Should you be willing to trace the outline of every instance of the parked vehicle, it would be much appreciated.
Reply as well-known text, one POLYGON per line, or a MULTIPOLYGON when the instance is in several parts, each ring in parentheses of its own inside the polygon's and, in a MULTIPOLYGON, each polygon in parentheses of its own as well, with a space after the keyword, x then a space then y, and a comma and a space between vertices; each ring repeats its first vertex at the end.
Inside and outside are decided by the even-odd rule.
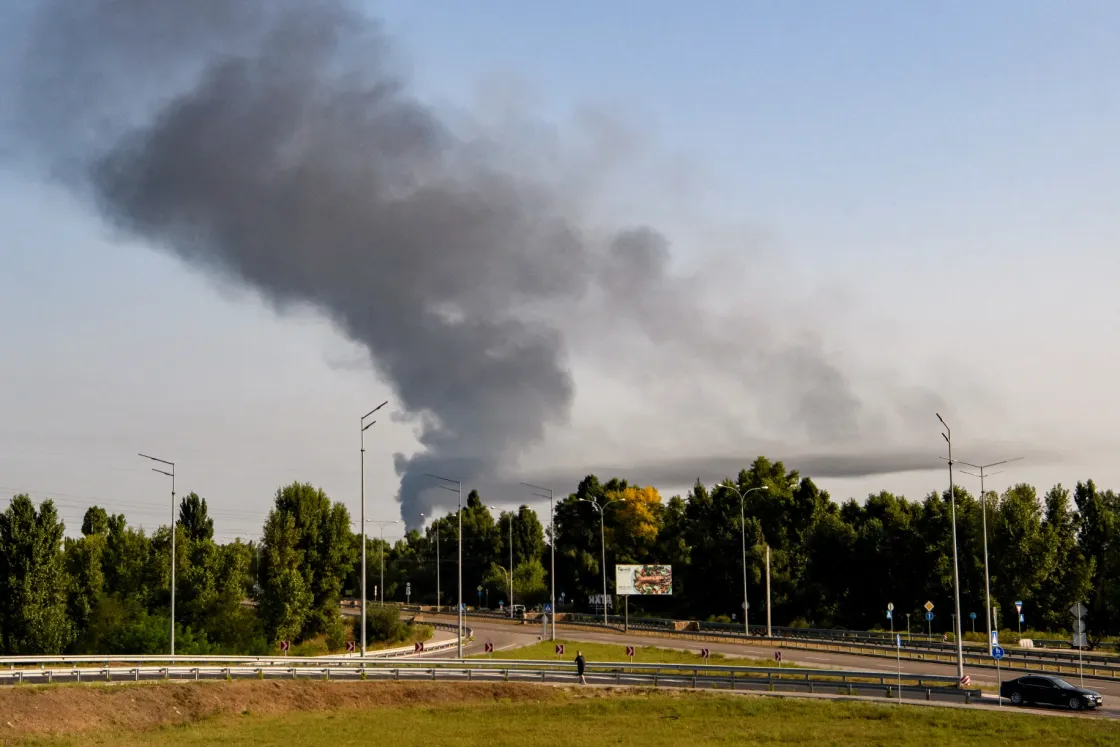
POLYGON ((1064 706, 1074 710, 1100 707, 1104 701, 1099 692, 1074 686, 1060 677, 1049 675, 1027 675, 1002 683, 1000 689, 1000 697, 1009 699, 1014 705, 1027 705, 1040 704, 1064 706))

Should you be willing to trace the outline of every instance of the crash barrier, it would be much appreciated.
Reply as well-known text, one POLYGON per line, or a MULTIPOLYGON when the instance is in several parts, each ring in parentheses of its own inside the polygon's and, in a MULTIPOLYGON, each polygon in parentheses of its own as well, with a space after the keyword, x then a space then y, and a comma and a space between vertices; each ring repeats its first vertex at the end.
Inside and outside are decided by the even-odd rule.
MULTIPOLYGON (((67 657, 1 657, 0 662, 13 668, 0 671, 0 685, 70 682, 115 682, 165 680, 264 679, 381 680, 506 681, 568 683, 577 679, 574 662, 535 662, 483 659, 376 661, 335 658, 183 656, 67 657)), ((710 665, 604 662, 587 662, 585 676, 589 683, 600 684, 728 690, 829 693, 880 699, 898 697, 899 675, 895 672, 831 670, 710 665)), ((903 699, 949 701, 970 704, 980 699, 980 689, 960 689, 954 676, 901 673, 903 699)))
MULTIPOLYGON (((1031 650, 1021 652, 1014 649, 1005 649, 1005 653, 999 664, 999 669, 1074 675, 1107 680, 1120 680, 1120 668, 1111 657, 1105 661, 1085 655, 1079 663, 1076 653, 1031 650)), ((934 648, 908 645, 904 642, 901 648, 896 650, 896 646, 797 640, 785 640, 775 643, 781 647, 793 650, 816 650, 859 655, 945 663, 956 663, 957 653, 955 648, 934 648)), ((995 662, 986 651, 965 648, 964 653, 964 662, 967 666, 996 669, 995 662)))

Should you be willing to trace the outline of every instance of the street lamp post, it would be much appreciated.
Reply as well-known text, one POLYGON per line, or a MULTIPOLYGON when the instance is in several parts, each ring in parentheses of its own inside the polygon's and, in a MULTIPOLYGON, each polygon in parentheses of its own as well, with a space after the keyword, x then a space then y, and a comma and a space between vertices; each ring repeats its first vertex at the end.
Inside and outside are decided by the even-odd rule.
MULTIPOLYGON (((436 559, 437 603, 436 608, 437 614, 440 610, 441 605, 440 602, 441 590, 440 579, 440 560, 439 537, 439 525, 438 520, 433 520, 433 526, 435 531, 436 547, 436 559)), ((421 513, 422 519, 425 515, 421 513)))
POLYGON ((366 546, 367 540, 365 511, 366 507, 365 492, 366 485, 364 461, 365 450, 364 443, 366 430, 374 425, 376 421, 366 422, 371 416, 387 404, 387 400, 360 418, 361 460, 361 498, 360 519, 362 540, 361 545, 361 564, 362 568, 361 581, 361 657, 366 656, 367 581, 366 574, 366 546))
POLYGON ((377 520, 369 519, 368 523, 379 525, 380 529, 380 543, 379 547, 380 561, 380 576, 379 599, 379 603, 382 607, 384 603, 384 530, 386 526, 399 523, 399 520, 377 520))
MULTIPOLYGON (((551 594, 550 594, 552 614, 551 636, 552 640, 556 641, 556 616, 557 612, 555 588, 555 553, 556 535, 554 521, 555 517, 554 508, 554 498, 552 489, 542 487, 526 483, 521 484, 539 491, 547 491, 550 504, 550 576, 551 594)), ((533 493, 538 497, 546 497, 539 493, 533 493)))
MULTIPOLYGON (((741 518, 741 541, 743 584, 744 633, 749 635, 749 617, 748 584, 745 539, 745 496, 755 491, 768 491, 768 486, 761 486, 742 491, 732 484, 727 482, 719 484, 717 488, 724 488, 732 491, 740 497, 741 518)), ((769 616, 769 598, 767 602, 769 616)))
POLYGON ((170 587, 171 592, 170 609, 170 655, 175 656, 175 607, 176 585, 176 542, 175 491, 175 466, 174 462, 142 454, 137 454, 144 458, 170 467, 170 471, 152 467, 152 471, 162 474, 171 478, 171 526, 170 587))
POLYGON ((592 505, 600 514, 601 524, 602 576, 603 588, 602 601, 604 626, 608 626, 607 605, 607 588, 605 555, 605 510, 610 504, 623 502, 621 498, 605 502, 601 506, 598 502, 586 499, 578 499, 582 502, 586 502, 592 505))
POLYGON ((985 577, 986 618, 987 622, 988 642, 989 652, 992 647, 992 630, 990 588, 990 578, 987 537, 986 516, 987 512, 986 503, 986 496, 984 484, 985 470, 993 467, 1024 459, 1019 457, 985 465, 976 465, 958 460, 959 463, 979 470, 979 475, 960 470, 965 474, 979 478, 981 482, 981 497, 983 533, 983 542, 985 577))
POLYGON ((957 531, 955 511, 955 492, 952 469, 953 465, 951 439, 951 430, 940 415, 935 413, 946 431, 942 434, 948 446, 948 460, 951 506, 952 536, 953 546, 954 593, 955 611, 953 621, 954 632, 957 645, 957 658, 958 680, 963 679, 964 675, 963 644, 960 626, 960 605, 959 572, 957 541, 957 531))
MULTIPOLYGON (((429 473, 425 476, 456 486, 456 491, 458 495, 458 599, 457 603, 458 611, 457 657, 462 660, 463 652, 463 612, 462 589, 462 545, 463 541, 462 530, 462 482, 429 473)), ((450 487, 441 486, 450 491, 450 487)))

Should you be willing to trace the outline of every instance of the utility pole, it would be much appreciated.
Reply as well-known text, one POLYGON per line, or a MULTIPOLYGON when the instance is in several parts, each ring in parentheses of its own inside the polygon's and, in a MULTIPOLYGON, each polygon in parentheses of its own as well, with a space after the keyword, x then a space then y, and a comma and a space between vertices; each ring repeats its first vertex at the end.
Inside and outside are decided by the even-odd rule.
POLYGON ((964 675, 963 644, 961 632, 959 628, 960 618, 960 607, 959 570, 957 540, 957 530, 955 510, 955 490, 953 480, 953 466, 951 436, 951 430, 941 416, 937 414, 938 419, 946 430, 942 434, 948 446, 948 460, 951 507, 953 554, 955 614, 953 620, 954 630, 957 646, 957 658, 958 680, 963 679, 964 675))
POLYGON ((768 545, 766 547, 766 583, 767 605, 766 611, 767 617, 767 637, 772 639, 771 618, 771 602, 770 579, 770 549, 768 545))
MULTIPOLYGON (((984 485, 985 475, 985 469, 1021 460, 1022 456, 985 465, 976 465, 957 460, 960 463, 978 470, 980 474, 975 474, 961 470, 965 474, 979 478, 981 483, 981 502, 982 510, 983 542, 985 581, 985 593, 986 607, 991 609, 989 558, 988 551, 986 517, 987 513, 987 498, 984 485)), ((992 622, 991 615, 986 615, 988 625, 987 626, 988 640, 987 644, 990 654, 993 646, 992 635, 992 622)))
MULTIPOLYGON (((557 612, 555 586, 555 547, 556 541, 554 502, 553 490, 526 483, 521 484, 539 491, 547 491, 550 504, 550 572, 552 622, 551 629, 552 640, 556 641, 556 616, 557 612)), ((538 497, 546 497, 539 493, 533 493, 538 497)))
POLYGON ((399 520, 375 520, 371 519, 367 522, 380 526, 380 543, 379 547, 380 563, 380 577, 379 598, 379 605, 384 606, 384 591, 385 587, 384 580, 384 530, 385 526, 400 523, 399 520))
MULTIPOLYGON (((436 612, 439 613, 440 609, 440 561, 439 538, 439 521, 433 517, 428 517, 433 519, 433 526, 435 534, 436 546, 436 564, 437 598, 436 612)), ((425 514, 421 514, 421 518, 425 518, 425 514)))
POLYGON ((170 467, 170 472, 152 467, 152 471, 162 474, 171 478, 171 526, 170 585, 171 589, 170 612, 170 655, 175 656, 175 609, 176 587, 176 543, 177 525, 175 513, 176 509, 175 502, 175 462, 169 461, 139 453, 139 456, 170 467))
POLYGON ((361 460, 361 507, 360 511, 361 537, 361 565, 362 569, 361 578, 361 656, 365 658, 367 639, 366 629, 367 617, 367 572, 366 547, 367 541, 365 512, 366 508, 365 491, 366 486, 364 460, 365 452, 364 442, 366 430, 374 425, 377 421, 372 421, 367 424, 366 420, 388 403, 387 400, 360 418, 361 460))

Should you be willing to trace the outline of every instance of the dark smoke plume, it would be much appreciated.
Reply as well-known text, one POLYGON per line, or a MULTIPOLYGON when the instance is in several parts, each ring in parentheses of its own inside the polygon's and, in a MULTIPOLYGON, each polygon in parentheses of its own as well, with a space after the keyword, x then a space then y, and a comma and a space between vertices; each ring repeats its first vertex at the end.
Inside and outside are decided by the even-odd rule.
POLYGON ((833 440, 857 434, 863 407, 841 372, 813 347, 780 343, 752 334, 750 347, 741 343, 744 326, 710 318, 692 301, 697 292, 670 276, 668 241, 652 227, 591 228, 556 185, 511 170, 496 144, 464 137, 413 96, 395 68, 380 26, 342 0, 45 0, 36 6, 20 81, 17 124, 54 176, 88 197, 115 227, 216 276, 257 290, 276 308, 310 304, 329 316, 341 331, 367 348, 375 367, 395 389, 394 402, 418 419, 421 451, 411 458, 396 456, 403 516, 410 525, 451 495, 434 489, 423 473, 443 473, 470 483, 514 468, 524 450, 541 441, 547 425, 565 423, 575 393, 567 359, 573 347, 591 349, 613 329, 626 328, 667 353, 688 355, 701 362, 734 355, 719 364, 765 390, 763 419, 800 422, 809 433, 833 440))

